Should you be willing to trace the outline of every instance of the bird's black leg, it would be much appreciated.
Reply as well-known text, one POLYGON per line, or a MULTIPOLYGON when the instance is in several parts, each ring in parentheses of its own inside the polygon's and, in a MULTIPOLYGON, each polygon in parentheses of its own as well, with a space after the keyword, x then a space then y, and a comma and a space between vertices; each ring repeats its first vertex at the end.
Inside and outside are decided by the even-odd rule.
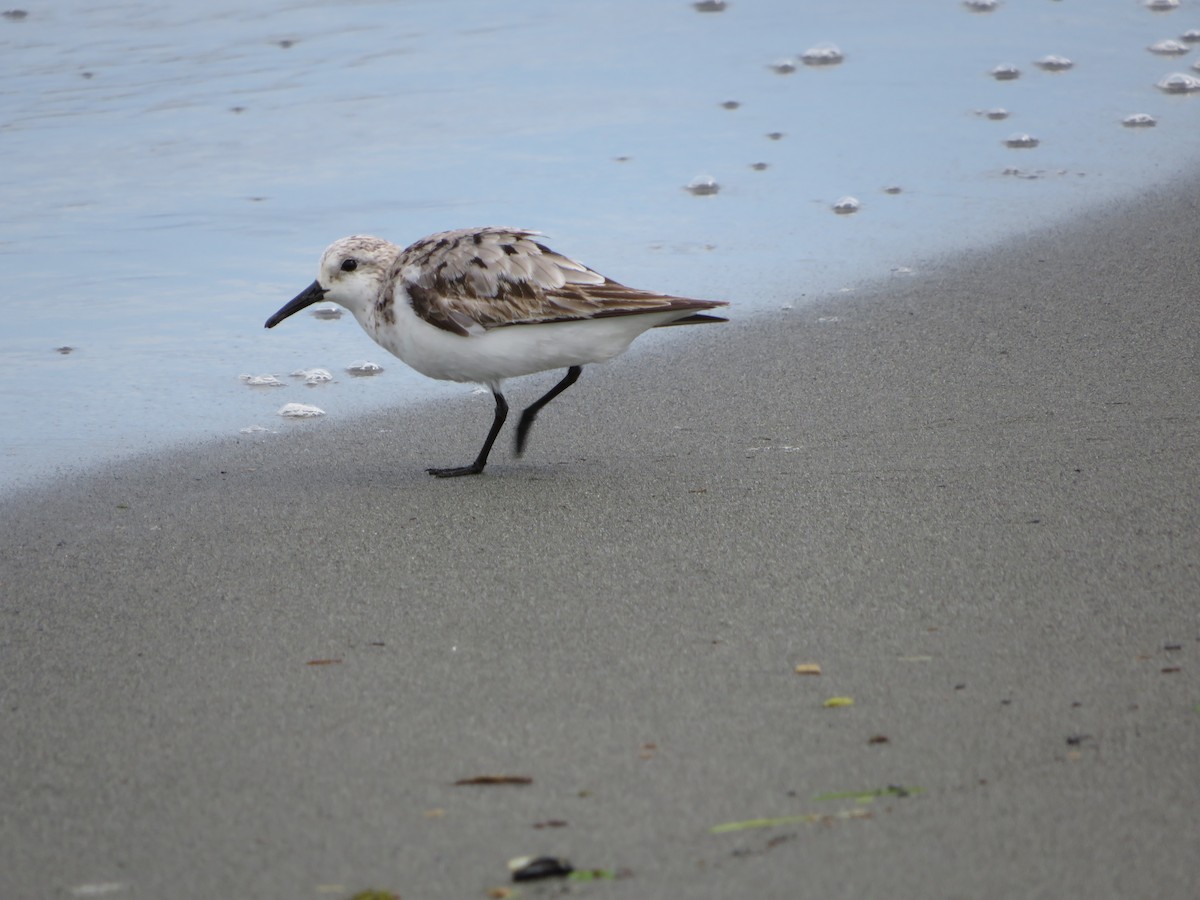
POLYGON ((582 366, 571 366, 562 380, 544 395, 524 410, 519 421, 516 436, 516 454, 519 458, 523 453, 529 431, 538 412, 547 404, 576 381, 582 372, 582 366))
POLYGON ((437 477, 444 478, 478 474, 482 472, 486 464, 491 449, 506 419, 508 411, 508 405, 502 394, 494 390, 495 410, 494 419, 483 446, 474 462, 467 466, 448 468, 428 468, 426 472, 437 477))

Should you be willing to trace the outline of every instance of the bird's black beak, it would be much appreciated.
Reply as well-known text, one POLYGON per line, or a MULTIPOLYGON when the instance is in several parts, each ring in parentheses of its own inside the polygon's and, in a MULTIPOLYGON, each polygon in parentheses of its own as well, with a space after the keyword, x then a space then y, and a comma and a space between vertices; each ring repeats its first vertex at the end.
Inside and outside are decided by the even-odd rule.
POLYGON ((280 322, 303 309, 322 300, 328 289, 321 288, 319 282, 315 281, 286 304, 267 320, 265 324, 265 328, 271 328, 280 322))

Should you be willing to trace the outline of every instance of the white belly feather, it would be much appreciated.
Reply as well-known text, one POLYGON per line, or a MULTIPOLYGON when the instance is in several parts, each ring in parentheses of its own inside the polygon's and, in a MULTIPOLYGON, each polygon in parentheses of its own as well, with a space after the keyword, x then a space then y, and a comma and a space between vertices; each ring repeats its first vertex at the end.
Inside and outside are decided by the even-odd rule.
POLYGON ((655 312, 529 325, 507 325, 464 336, 433 326, 416 315, 406 297, 398 296, 394 304, 395 324, 377 322, 373 309, 368 311, 369 320, 360 322, 374 340, 415 370, 434 379, 495 385, 501 380, 548 370, 605 361, 625 351, 636 337, 648 329, 688 315, 692 310, 655 312))

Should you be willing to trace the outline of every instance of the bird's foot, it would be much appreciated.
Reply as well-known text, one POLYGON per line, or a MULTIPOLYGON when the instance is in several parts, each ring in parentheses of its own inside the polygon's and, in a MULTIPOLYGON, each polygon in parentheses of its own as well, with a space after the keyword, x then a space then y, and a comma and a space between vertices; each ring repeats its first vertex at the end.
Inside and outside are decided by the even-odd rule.
POLYGON ((474 463, 467 466, 444 468, 427 468, 427 472, 432 475, 439 478, 449 478, 470 475, 480 474, 484 469, 484 465, 478 463, 474 463))

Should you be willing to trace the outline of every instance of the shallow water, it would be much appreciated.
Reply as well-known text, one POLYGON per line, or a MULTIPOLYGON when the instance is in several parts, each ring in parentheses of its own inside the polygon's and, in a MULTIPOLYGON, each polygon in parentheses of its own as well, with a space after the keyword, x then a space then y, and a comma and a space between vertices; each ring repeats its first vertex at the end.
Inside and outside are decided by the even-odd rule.
POLYGON ((1193 72, 1200 45, 1173 57, 1149 52, 1149 45, 1200 26, 1200 2, 1158 14, 1131 0, 1087 3, 1009 0, 982 14, 955 2, 732 2, 723 13, 699 13, 687 2, 529 0, 515 5, 478 0, 338 3, 312 1, 256 3, 70 3, 0 19, 0 131, 6 150, 0 181, 0 315, 5 374, 0 381, 0 489, 52 476, 57 469, 259 426, 246 440, 279 440, 292 429, 330 426, 364 409, 469 390, 426 382, 371 343, 349 316, 325 321, 304 314, 267 333, 262 321, 312 279, 321 248, 344 233, 377 233, 403 244, 432 231, 475 224, 510 224, 542 229, 557 248, 628 284, 732 301, 743 311, 798 308, 804 297, 909 269, 942 252, 975 246, 1165 180, 1200 158, 1200 96, 1167 94, 1154 84, 1173 72, 1193 72), (805 66, 802 53, 831 44, 845 55, 839 65, 805 66), (327 412, 319 419, 287 420, 276 413, 286 403, 314 404, 327 412), (309 385, 287 373, 318 366, 333 372, 333 382, 309 385), (353 377, 344 368, 366 359, 386 369, 373 377, 353 377), (238 376, 276 374, 285 387, 250 387, 238 376), (1035 63, 1052 55, 1070 59, 1072 68, 1053 73, 1035 63), (1020 78, 999 81, 989 73, 1005 62, 1020 68, 1020 78), (1124 128, 1123 118, 1151 114, 1155 127, 1124 128), (859 201, 853 215, 832 210, 847 197, 859 201), (1031 135, 1037 146, 1007 146, 1015 135, 1031 135))

